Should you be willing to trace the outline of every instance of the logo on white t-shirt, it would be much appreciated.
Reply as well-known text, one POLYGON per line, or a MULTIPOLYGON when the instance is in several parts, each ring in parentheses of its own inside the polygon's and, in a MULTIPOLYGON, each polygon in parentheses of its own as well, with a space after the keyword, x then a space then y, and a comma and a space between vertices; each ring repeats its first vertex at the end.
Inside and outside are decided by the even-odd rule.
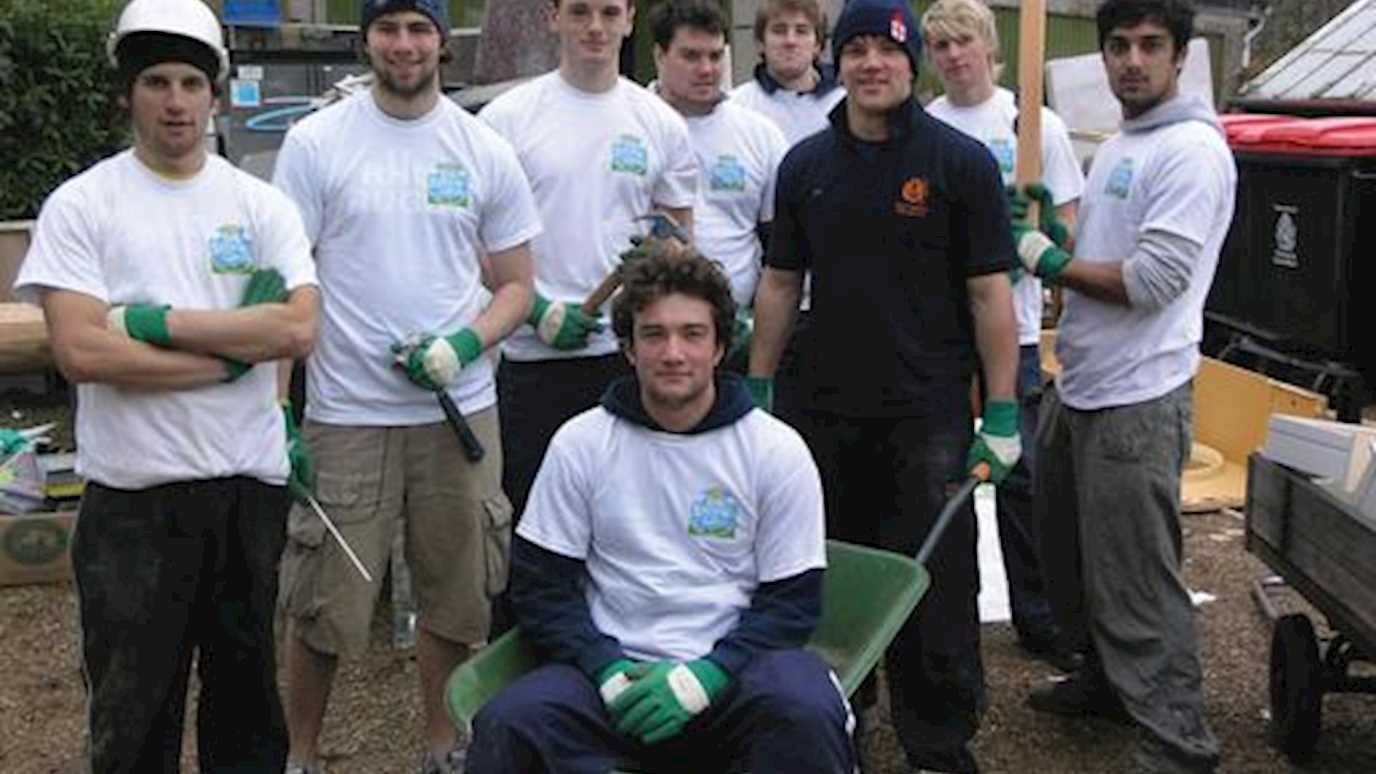
POLYGON ((648 173, 648 152, 646 144, 641 138, 631 135, 624 134, 617 137, 611 147, 611 160, 610 165, 611 171, 627 173, 644 176, 648 173))
POLYGON ((217 274, 249 274, 256 268, 253 252, 251 237, 243 226, 236 224, 227 224, 219 227, 209 241, 209 248, 212 271, 217 274))
POLYGON ((727 191, 742 192, 746 190, 747 173, 745 167, 734 155, 721 155, 717 160, 710 171, 709 180, 709 188, 714 191, 727 191))
POLYGON ((735 496, 720 485, 716 485, 707 489, 696 498, 691 506, 688 530, 689 536, 727 539, 734 539, 745 510, 735 496))
POLYGON ((1122 158, 1110 174, 1106 184, 1105 193, 1121 199, 1128 199, 1134 174, 1135 161, 1131 158, 1122 158))
POLYGON ((427 201, 432 206, 455 207, 469 208, 471 202, 469 173, 460 165, 453 163, 440 163, 427 177, 427 201))
POLYGON ((1015 163, 1015 148, 1007 139, 1001 138, 991 138, 986 144, 994 157, 1002 174, 1006 176, 1014 173, 1015 163))

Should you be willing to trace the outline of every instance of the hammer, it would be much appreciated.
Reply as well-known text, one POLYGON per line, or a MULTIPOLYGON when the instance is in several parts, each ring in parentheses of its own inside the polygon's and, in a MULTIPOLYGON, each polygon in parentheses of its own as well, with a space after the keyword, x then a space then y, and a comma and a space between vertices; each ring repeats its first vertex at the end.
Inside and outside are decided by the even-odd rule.
POLYGON ((585 300, 581 306, 582 311, 589 316, 596 316, 600 308, 622 284, 622 270, 627 262, 636 260, 651 251, 650 240, 661 240, 673 238, 685 245, 690 244, 691 238, 667 213, 655 212, 648 215, 636 217, 636 220, 651 220, 649 236, 631 236, 632 247, 619 256, 621 263, 608 274, 585 300))
MULTIPOLYGON (((481 443, 452 399, 443 388, 435 391, 438 402, 445 416, 447 423, 458 439, 466 457, 471 462, 476 463, 484 457, 485 451, 481 443)), ((408 344, 398 351, 397 359, 393 363, 393 368, 405 371, 405 363, 411 350, 418 346, 419 336, 408 337, 408 344)))

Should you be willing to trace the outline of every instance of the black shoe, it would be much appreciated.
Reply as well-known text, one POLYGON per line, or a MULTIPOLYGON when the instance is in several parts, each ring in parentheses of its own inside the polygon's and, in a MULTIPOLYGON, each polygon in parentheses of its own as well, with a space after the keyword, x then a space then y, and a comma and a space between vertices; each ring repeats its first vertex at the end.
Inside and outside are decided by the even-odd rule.
POLYGON ((1048 664, 1064 674, 1072 674, 1084 667, 1084 657, 1081 653, 1061 647, 1054 636, 1046 638, 1037 638, 1025 637, 1019 639, 1019 644, 1023 651, 1033 658, 1048 664))
POLYGON ((1034 710, 1071 717, 1097 717, 1127 724, 1134 722, 1122 702, 1103 678, 1087 678, 1082 669, 1063 680, 1055 681, 1051 685, 1036 689, 1028 697, 1027 702, 1034 710))

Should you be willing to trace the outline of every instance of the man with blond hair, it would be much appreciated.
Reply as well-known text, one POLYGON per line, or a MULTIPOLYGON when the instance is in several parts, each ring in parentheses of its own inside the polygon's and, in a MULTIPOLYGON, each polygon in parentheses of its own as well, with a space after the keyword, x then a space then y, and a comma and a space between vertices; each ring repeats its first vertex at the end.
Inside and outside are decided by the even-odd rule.
MULTIPOLYGON (((982 0, 937 0, 923 16, 922 27, 928 53, 946 93, 927 106, 931 114, 983 143, 995 157, 1005 184, 1013 184, 1016 165, 1018 105, 1015 93, 997 86, 999 46, 994 14, 982 0)), ((1032 451, 1029 447, 996 496, 998 529, 1008 587, 1013 624, 1023 649, 1068 672, 1075 667, 1074 655, 1058 643, 1058 633, 1046 595, 1036 544, 1032 505, 1032 451)), ((1032 274, 1022 274, 1013 285, 1020 348, 1017 385, 1022 436, 1031 438, 1035 433, 1042 390, 1039 348, 1043 304, 1042 283, 1032 274)), ((1084 182, 1065 124, 1053 111, 1041 110, 1042 165, 1049 219, 1059 222, 1062 236, 1071 232, 1084 182)))

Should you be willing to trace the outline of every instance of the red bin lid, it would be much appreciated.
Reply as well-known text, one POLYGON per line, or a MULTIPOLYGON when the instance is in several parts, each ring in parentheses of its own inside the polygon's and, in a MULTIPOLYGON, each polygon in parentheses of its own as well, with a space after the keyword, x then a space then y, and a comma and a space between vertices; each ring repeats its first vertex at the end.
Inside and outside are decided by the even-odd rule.
POLYGON ((1360 116, 1305 119, 1258 125, 1241 129, 1231 143, 1235 150, 1339 157, 1376 156, 1376 117, 1360 116))
POLYGON ((1228 113, 1217 116, 1224 128, 1228 142, 1232 144, 1236 138, 1247 130, 1297 120, 1294 116, 1254 113, 1228 113))

